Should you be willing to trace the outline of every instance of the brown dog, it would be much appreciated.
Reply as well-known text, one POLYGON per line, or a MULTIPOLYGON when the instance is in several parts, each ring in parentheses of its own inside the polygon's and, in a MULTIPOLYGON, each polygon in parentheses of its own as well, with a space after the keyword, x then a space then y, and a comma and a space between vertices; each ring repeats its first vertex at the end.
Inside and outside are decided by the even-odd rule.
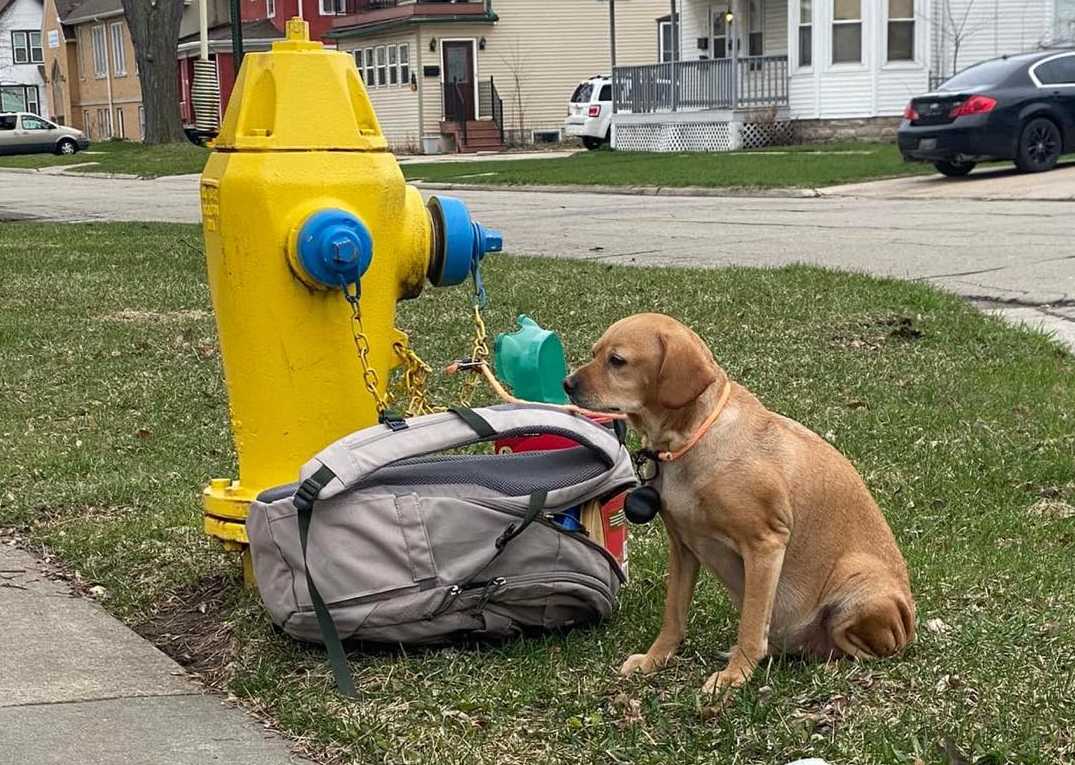
POLYGON ((816 656, 882 657, 896 653, 915 638, 915 611, 905 563, 885 519, 853 465, 826 441, 797 422, 767 410, 748 390, 730 380, 698 336, 682 324, 664 315, 642 314, 615 323, 593 347, 593 360, 564 381, 573 403, 594 410, 625 413, 652 451, 689 449, 671 461, 663 462, 655 485, 661 493, 669 550, 666 603, 662 629, 647 653, 629 656, 620 673, 654 672, 673 656, 681 644, 700 563, 723 581, 741 614, 738 639, 725 670, 711 675, 703 689, 708 692, 745 683, 760 660, 771 652, 790 651, 816 656))

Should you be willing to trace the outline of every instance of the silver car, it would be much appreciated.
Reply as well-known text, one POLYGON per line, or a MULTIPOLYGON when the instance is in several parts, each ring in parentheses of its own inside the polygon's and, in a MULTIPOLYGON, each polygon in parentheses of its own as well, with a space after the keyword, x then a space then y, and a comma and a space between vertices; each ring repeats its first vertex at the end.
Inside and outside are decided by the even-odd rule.
POLYGON ((50 152, 70 155, 89 146, 89 141, 80 130, 55 124, 34 114, 25 112, 0 113, 0 155, 11 154, 25 154, 43 152, 50 152))

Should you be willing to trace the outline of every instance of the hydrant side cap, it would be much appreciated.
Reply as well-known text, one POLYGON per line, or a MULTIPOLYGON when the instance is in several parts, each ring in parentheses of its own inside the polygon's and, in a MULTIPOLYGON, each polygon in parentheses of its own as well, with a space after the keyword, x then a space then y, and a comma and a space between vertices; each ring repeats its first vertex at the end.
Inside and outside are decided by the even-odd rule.
POLYGON ((312 214, 304 221, 298 235, 298 261, 309 277, 325 287, 333 288, 356 283, 369 268, 373 255, 373 240, 370 231, 357 216, 340 209, 325 209, 312 214))

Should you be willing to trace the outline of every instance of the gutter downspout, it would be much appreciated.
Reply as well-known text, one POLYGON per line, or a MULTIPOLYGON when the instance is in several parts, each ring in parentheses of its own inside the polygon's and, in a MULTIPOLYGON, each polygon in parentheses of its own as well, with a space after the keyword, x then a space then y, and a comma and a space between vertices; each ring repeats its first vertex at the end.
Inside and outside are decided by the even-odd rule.
POLYGON ((98 17, 94 17, 93 23, 101 23, 104 34, 104 43, 106 58, 106 87, 108 107, 108 116, 109 138, 113 138, 115 134, 114 115, 114 107, 112 81, 112 71, 113 63, 111 53, 111 37, 109 27, 107 21, 103 22, 98 17))

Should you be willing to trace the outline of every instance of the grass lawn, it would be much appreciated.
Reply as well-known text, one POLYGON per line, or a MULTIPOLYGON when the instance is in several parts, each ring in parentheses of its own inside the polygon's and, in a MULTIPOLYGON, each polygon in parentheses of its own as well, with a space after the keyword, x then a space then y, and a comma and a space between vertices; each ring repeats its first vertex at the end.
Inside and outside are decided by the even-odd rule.
MULTIPOLYGON (((829 438, 855 462, 880 502, 908 559, 919 607, 919 640, 903 657, 885 662, 824 664, 776 658, 718 716, 705 715, 697 691, 735 638, 736 615, 713 578, 702 577, 683 657, 657 676, 621 681, 615 672, 626 655, 645 648, 660 624, 665 553, 660 523, 631 530, 631 582, 611 623, 594 629, 503 644, 422 651, 373 651, 350 656, 362 697, 353 703, 334 695, 323 654, 274 633, 255 599, 241 590, 238 564, 200 534, 199 488, 212 476, 235 475, 227 409, 197 227, 175 225, 6 223, 0 246, 0 521, 31 544, 47 546, 119 616, 326 760, 360 763, 781 763, 809 754, 837 763, 1055 763, 1075 761, 1075 517, 1075 359, 1044 337, 1004 325, 927 286, 799 267, 770 270, 645 270, 542 259, 490 258, 486 278, 493 302, 487 321, 495 333, 522 311, 561 331, 574 364, 613 318, 650 308, 677 315, 699 330, 727 369, 769 404, 829 438)), ((435 366, 464 351, 468 329, 464 290, 431 290, 401 310, 418 348, 435 366)), ((596 155, 581 162, 618 162, 621 157, 596 155)))
POLYGON ((810 188, 889 177, 933 172, 932 166, 903 163, 895 144, 848 143, 777 148, 760 151, 725 153, 682 153, 676 154, 602 151, 582 152, 566 158, 501 161, 450 162, 406 165, 403 169, 407 179, 468 184, 537 185, 567 185, 588 184, 622 186, 775 188, 800 187, 810 188))
POLYGON ((186 141, 178 143, 156 146, 147 146, 133 141, 106 141, 92 144, 87 151, 65 156, 49 154, 38 154, 11 156, 0 156, 0 167, 36 168, 87 163, 92 162, 97 164, 72 169, 72 172, 131 174, 146 177, 201 173, 209 151, 186 141))

